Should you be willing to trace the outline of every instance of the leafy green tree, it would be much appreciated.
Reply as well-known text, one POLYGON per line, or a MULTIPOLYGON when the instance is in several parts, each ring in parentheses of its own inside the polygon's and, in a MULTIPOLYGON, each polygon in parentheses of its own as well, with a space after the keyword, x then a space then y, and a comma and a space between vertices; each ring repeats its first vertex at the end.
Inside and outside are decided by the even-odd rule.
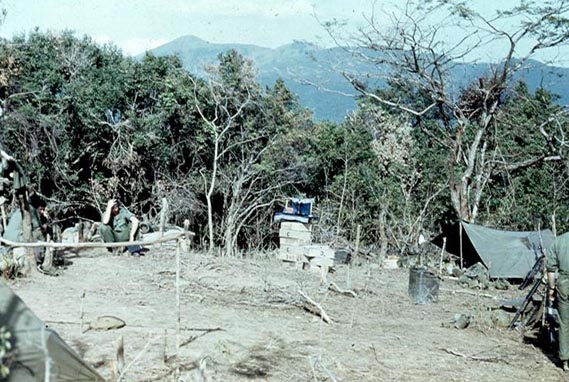
POLYGON ((414 130, 407 119, 391 115, 380 105, 363 101, 356 112, 352 113, 342 125, 322 124, 315 126, 311 133, 312 146, 305 155, 311 158, 309 182, 307 188, 311 194, 318 195, 320 219, 319 226, 323 241, 333 241, 342 236, 354 240, 357 225, 362 225, 363 241, 380 243, 380 253, 385 254, 389 247, 403 251, 414 244, 419 233, 426 227, 431 228, 434 223, 432 210, 444 203, 446 179, 434 176, 441 163, 432 159, 437 156, 421 145, 420 131, 414 130))
POLYGON ((232 51, 220 55, 219 65, 209 68, 207 79, 198 79, 186 72, 177 58, 147 55, 138 61, 125 57, 113 46, 99 46, 87 37, 77 38, 72 33, 54 34, 37 31, 0 43, 0 98, 3 116, 0 140, 25 166, 36 189, 64 209, 74 208, 77 213, 97 218, 95 213, 108 197, 118 197, 139 213, 147 214, 150 219, 157 214, 160 198, 167 197, 176 213, 173 218, 177 223, 190 215, 197 230, 206 225, 211 233, 210 245, 221 245, 228 255, 239 245, 251 242, 240 238, 253 233, 255 225, 263 227, 255 246, 266 246, 270 237, 270 209, 286 189, 306 178, 306 164, 299 154, 297 138, 305 133, 312 123, 312 114, 300 108, 294 95, 279 80, 273 88, 264 89, 255 81, 255 71, 250 61, 232 51))
POLYGON ((294 160, 287 164, 277 154, 290 142, 286 138, 287 128, 294 128, 290 122, 295 120, 293 108, 296 104, 290 93, 280 81, 266 94, 255 80, 255 72, 251 63, 233 50, 219 56, 219 65, 209 69, 209 76, 206 82, 194 81, 195 104, 201 116, 204 139, 199 150, 204 166, 200 171, 204 184, 204 193, 208 209, 208 224, 209 247, 212 251, 218 241, 215 231, 220 231, 220 240, 224 255, 232 255, 242 231, 261 211, 269 209, 279 198, 279 191, 296 180, 294 160), (215 199, 220 203, 223 213, 216 217, 214 211, 215 199))
MULTIPOLYGON (((482 208, 481 219, 492 224, 507 226, 521 230, 535 229, 552 224, 551 219, 556 216, 564 216, 567 212, 567 188, 564 180, 567 169, 565 161, 559 160, 564 157, 563 146, 552 141, 565 134, 568 122, 563 108, 555 103, 555 97, 543 89, 539 89, 532 95, 524 82, 520 82, 508 97, 501 112, 497 117, 500 147, 495 160, 505 163, 518 163, 518 166, 499 166, 494 176, 489 179, 491 186, 486 197, 481 202, 482 208)), ((561 221, 561 227, 565 228, 567 223, 561 221)))
POLYGON ((464 2, 442 0, 425 2, 408 1, 394 17, 390 30, 373 17, 366 18, 367 25, 359 29, 359 33, 352 38, 336 23, 328 23, 324 25, 342 46, 377 69, 365 75, 347 70, 342 73, 361 95, 383 105, 406 113, 417 119, 416 127, 422 130, 430 145, 437 145, 448 154, 446 173, 450 200, 458 219, 474 222, 479 214, 481 201, 490 178, 508 168, 523 166, 534 158, 521 158, 521 163, 495 161, 501 146, 497 120, 508 92, 512 89, 513 77, 536 52, 563 44, 569 39, 569 4, 563 1, 544 1, 538 4, 522 2, 520 6, 488 16, 473 10, 464 2), (459 85, 451 81, 451 73, 464 57, 486 48, 490 44, 500 44, 505 53, 487 73, 459 92, 459 85), (365 78, 381 78, 389 84, 408 89, 404 98, 387 98, 384 93, 376 91, 373 83, 364 83, 365 78), (444 37, 449 30, 460 32, 463 38, 453 45, 444 37))

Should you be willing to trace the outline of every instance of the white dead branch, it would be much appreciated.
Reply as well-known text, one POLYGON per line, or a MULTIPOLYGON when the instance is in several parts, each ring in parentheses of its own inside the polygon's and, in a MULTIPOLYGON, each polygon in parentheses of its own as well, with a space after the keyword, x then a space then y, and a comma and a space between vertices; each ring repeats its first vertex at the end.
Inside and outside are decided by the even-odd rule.
POLYGON ((299 290, 298 292, 305 300, 304 308, 311 313, 321 317, 323 321, 329 324, 333 324, 334 323, 322 307, 305 293, 299 290))

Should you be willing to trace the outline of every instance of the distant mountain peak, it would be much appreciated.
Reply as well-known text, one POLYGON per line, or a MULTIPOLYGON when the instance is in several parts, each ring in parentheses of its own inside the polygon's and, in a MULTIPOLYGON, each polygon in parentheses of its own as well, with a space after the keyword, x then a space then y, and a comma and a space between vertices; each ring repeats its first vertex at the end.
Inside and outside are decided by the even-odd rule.
POLYGON ((192 35, 186 35, 175 39, 169 43, 167 44, 186 44, 190 45, 194 47, 200 47, 213 45, 211 43, 196 36, 192 35))
POLYGON ((277 50, 285 50, 289 49, 302 50, 320 50, 321 48, 317 45, 313 43, 301 40, 294 40, 292 43, 286 44, 278 47, 277 50))
MULTIPOLYGON (((282 78, 289 89, 297 95, 301 105, 314 111, 315 119, 322 120, 342 121, 348 112, 357 108, 356 100, 343 94, 355 94, 354 89, 337 69, 342 68, 361 73, 369 73, 378 69, 371 64, 358 62, 349 53, 339 48, 324 48, 307 41, 297 40, 274 49, 250 44, 222 43, 212 43, 192 35, 187 35, 176 39, 152 50, 156 56, 178 55, 186 69, 195 74, 204 75, 204 66, 217 62, 219 54, 230 49, 234 49, 253 61, 258 71, 257 79, 262 85, 272 87, 278 78, 282 78), (303 84, 303 79, 308 79, 312 82, 334 91, 326 92, 317 87, 303 84)), ((569 68, 558 68, 531 61, 518 73, 513 80, 525 80, 532 91, 542 86, 552 92, 561 96, 559 104, 569 104, 569 68)), ((457 91, 467 86, 470 82, 486 75, 490 64, 478 63, 458 63, 451 72, 451 84, 457 91)), ((380 80, 376 86, 384 86, 380 80)))

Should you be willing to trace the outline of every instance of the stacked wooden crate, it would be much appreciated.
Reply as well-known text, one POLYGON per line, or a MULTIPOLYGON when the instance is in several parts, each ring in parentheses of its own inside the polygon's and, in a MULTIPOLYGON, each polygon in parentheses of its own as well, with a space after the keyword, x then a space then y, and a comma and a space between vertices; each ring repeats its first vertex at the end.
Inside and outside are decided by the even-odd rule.
POLYGON ((327 272, 329 268, 333 267, 335 263, 334 261, 335 257, 335 251, 327 245, 312 245, 304 247, 304 256, 308 259, 308 263, 311 270, 319 271, 321 269, 327 272))
POLYGON ((334 265, 334 261, 335 251, 328 246, 312 244, 312 224, 287 221, 282 221, 279 232, 280 249, 277 255, 278 258, 286 262, 296 263, 297 266, 317 271, 326 271, 334 265))
POLYGON ((291 221, 282 221, 280 226, 279 235, 279 239, 280 249, 277 256, 281 260, 289 262, 301 263, 308 262, 304 255, 304 247, 312 244, 312 225, 308 223, 303 223, 291 221))

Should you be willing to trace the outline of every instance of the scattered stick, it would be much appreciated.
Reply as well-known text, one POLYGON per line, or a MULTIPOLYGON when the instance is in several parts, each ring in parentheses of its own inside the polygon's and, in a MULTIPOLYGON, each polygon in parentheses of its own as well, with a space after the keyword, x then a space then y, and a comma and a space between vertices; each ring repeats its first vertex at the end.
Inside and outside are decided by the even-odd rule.
POLYGON ((378 364, 382 364, 380 360, 378 358, 377 352, 375 347, 373 343, 372 345, 371 343, 370 348, 373 350, 374 356, 375 359, 378 364))
POLYGON ((320 380, 317 377, 315 367, 315 363, 313 362, 312 361, 310 356, 308 356, 308 361, 312 371, 313 379, 314 377, 314 382, 318 382, 320 380))
POLYGON ((195 336, 191 336, 187 339, 182 342, 181 341, 180 347, 182 347, 189 344, 193 342, 199 338, 204 336, 212 332, 221 331, 225 331, 224 329, 220 328, 216 328, 212 329, 204 331, 200 334, 195 336))
POLYGON ((328 289, 332 291, 334 291, 338 293, 352 297, 357 297, 357 295, 354 291, 350 290, 344 290, 340 288, 333 282, 332 281, 329 285, 328 289))
POLYGON ((125 364, 124 351, 124 340, 122 335, 117 338, 116 347, 116 354, 117 370, 120 370, 119 371, 123 369, 125 364))
POLYGON ((164 339, 163 356, 163 362, 166 363, 168 358, 167 351, 167 329, 164 329, 164 339))
POLYGON ((312 370, 313 378, 314 376, 314 381, 319 381, 319 379, 316 374, 316 372, 317 368, 327 376, 332 382, 336 382, 338 381, 334 374, 323 365, 321 361, 321 357, 320 355, 315 357, 314 361, 312 361, 312 357, 309 356, 308 359, 312 370))
POLYGON ((226 330, 220 327, 215 327, 217 328, 183 328, 183 330, 192 331, 204 331, 209 332, 218 331, 222 331, 226 330))
POLYGON ((329 378, 332 382, 336 382, 338 381, 334 374, 323 365, 322 362, 318 361, 318 364, 322 370, 329 378))
MULTIPOLYGON (((82 323, 76 321, 56 320, 44 320, 44 323, 54 325, 54 324, 61 325, 79 325, 82 323)), ((225 329, 217 327, 218 328, 188 328, 182 327, 180 331, 220 331, 225 329)), ((136 325, 129 325, 130 328, 143 329, 151 329, 155 328, 154 326, 136 325)), ((281 308, 284 306, 279 305, 274 306, 281 308)), ((171 328, 167 328, 170 330, 175 330, 171 328)))
POLYGON ((468 355, 455 351, 454 351, 450 349, 443 348, 439 349, 449 354, 460 357, 482 362, 495 362, 506 361, 501 357, 497 356, 491 357, 487 357, 472 355, 468 355))
POLYGON ((117 379, 117 382, 120 382, 127 372, 139 359, 147 350, 149 347, 151 343, 151 338, 149 338, 147 342, 143 348, 136 356, 121 372, 117 379))
POLYGON ((303 292, 299 290, 298 293, 306 300, 307 304, 304 304, 304 309, 322 318, 323 321, 329 324, 333 324, 332 320, 331 319, 321 306, 303 292))
POLYGON ((80 332, 81 334, 83 333, 84 317, 84 301, 86 293, 86 290, 84 289, 81 297, 80 310, 80 325, 79 323, 80 328, 80 332))
POLYGON ((177 363, 176 367, 171 367, 163 373, 157 376, 141 380, 141 382, 150 382, 159 381, 161 382, 167 379, 165 378, 169 376, 176 372, 178 367, 183 371, 189 371, 193 370, 198 369, 200 365, 200 361, 190 361, 183 363, 177 363))
POLYGON ((463 290, 454 290, 442 288, 440 288, 439 291, 449 292, 452 294, 465 294, 474 296, 479 297, 484 297, 493 299, 497 299, 499 297, 497 296, 493 296, 493 295, 476 292, 469 291, 463 290))

